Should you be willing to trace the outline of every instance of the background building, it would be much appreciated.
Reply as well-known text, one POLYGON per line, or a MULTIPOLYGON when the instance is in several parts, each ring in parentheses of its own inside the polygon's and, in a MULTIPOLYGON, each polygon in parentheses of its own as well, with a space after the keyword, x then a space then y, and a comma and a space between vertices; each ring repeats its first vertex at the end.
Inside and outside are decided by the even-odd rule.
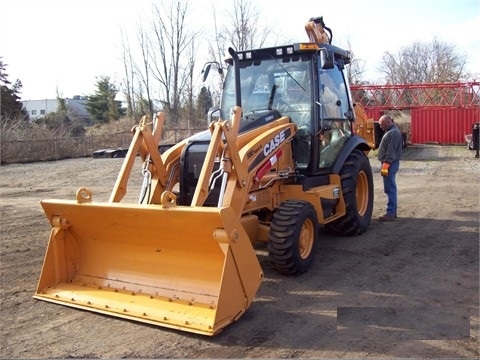
MULTIPOLYGON (((22 101, 23 106, 26 110, 29 116, 32 121, 43 117, 58 110, 59 103, 57 99, 44 99, 42 100, 30 100, 22 101)), ((67 108, 69 109, 69 113, 72 117, 83 120, 90 120, 90 116, 87 110, 86 106, 87 100, 87 96, 74 95, 72 99, 67 98, 65 99, 67 108)))

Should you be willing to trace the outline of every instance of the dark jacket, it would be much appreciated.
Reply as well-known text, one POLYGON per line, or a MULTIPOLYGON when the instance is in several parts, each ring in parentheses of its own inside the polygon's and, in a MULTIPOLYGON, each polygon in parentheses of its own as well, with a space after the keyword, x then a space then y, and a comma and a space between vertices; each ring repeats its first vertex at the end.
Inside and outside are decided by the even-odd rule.
POLYGON ((393 123, 387 130, 383 136, 379 146, 378 153, 378 161, 385 162, 390 164, 401 159, 402 151, 402 136, 400 131, 397 126, 393 123))

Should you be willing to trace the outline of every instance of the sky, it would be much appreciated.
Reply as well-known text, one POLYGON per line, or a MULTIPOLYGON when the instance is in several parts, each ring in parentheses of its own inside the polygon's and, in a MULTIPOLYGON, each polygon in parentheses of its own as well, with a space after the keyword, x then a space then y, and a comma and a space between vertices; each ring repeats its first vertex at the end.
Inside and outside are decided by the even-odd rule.
MULTIPOLYGON (((121 59, 122 33, 128 34, 130 41, 135 40, 139 24, 152 20, 152 4, 159 4, 158 0, 0 0, 0 54, 10 81, 21 80, 23 87, 20 95, 22 100, 55 99, 59 93, 62 97, 71 98, 75 95, 89 95, 94 93, 96 81, 100 76, 108 76, 119 86, 123 77, 123 64, 121 59)), ((308 40, 303 25, 312 17, 323 16, 326 25, 333 30, 333 44, 350 49, 365 64, 363 78, 373 84, 382 84, 379 70, 384 52, 395 53, 416 41, 429 42, 434 38, 453 44, 460 55, 467 59, 466 69, 477 77, 471 80, 480 80, 480 0, 257 0, 252 3, 262 15, 262 22, 272 30, 269 46, 308 40)), ((189 23, 204 34, 199 49, 198 83, 202 82, 200 72, 206 57, 207 40, 211 40, 214 8, 219 26, 227 25, 229 21, 226 11, 231 11, 233 0, 189 0, 189 23)))

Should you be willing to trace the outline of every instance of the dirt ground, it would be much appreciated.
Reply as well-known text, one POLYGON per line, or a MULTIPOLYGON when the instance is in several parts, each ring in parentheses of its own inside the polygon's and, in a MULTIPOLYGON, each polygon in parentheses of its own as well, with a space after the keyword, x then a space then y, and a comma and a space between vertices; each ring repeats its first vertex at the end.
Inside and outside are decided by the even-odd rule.
MULTIPOLYGON (((298 277, 284 277, 275 272, 268 261, 265 246, 256 248, 265 277, 252 305, 244 316, 213 338, 133 322, 58 305, 33 299, 51 229, 38 202, 43 198, 74 199, 76 190, 82 186, 90 187, 95 201, 107 201, 123 159, 96 159, 88 158, 0 167, 1 249, 1 358, 404 358, 408 357, 459 358, 479 358, 479 198, 480 160, 474 157, 475 153, 462 146, 425 146, 407 146, 398 176, 399 196, 399 218, 394 223, 380 223, 377 219, 386 209, 378 162, 372 153, 371 161, 375 177, 375 196, 374 219, 366 233, 357 237, 334 237, 322 232, 315 264, 308 272, 298 277)), ((134 169, 138 181, 129 188, 136 202, 140 180, 140 167, 134 169)))

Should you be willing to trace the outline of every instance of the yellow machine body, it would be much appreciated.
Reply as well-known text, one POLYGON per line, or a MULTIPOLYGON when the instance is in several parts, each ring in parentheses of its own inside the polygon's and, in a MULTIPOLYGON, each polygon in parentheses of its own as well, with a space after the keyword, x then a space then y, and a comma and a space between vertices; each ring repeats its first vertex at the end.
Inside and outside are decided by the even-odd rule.
MULTIPOLYGON (((227 100, 233 92, 237 96, 236 105, 227 107, 231 118, 212 121, 206 133, 208 140, 198 137, 187 138, 160 154, 159 146, 165 118, 162 112, 153 121, 146 115, 132 130, 132 141, 108 201, 96 203, 90 190, 81 187, 73 200, 42 199, 41 204, 52 228, 40 277, 34 297, 41 300, 122 318, 205 335, 214 335, 241 316, 251 304, 262 281, 263 273, 253 246, 257 242, 266 242, 275 269, 284 274, 301 274, 311 266, 318 241, 318 224, 325 224, 334 234, 351 235, 362 234, 370 223, 373 205, 373 183, 370 165, 365 155, 372 147, 374 136, 373 124, 360 106, 354 110, 359 121, 356 130, 348 132, 313 117, 324 108, 319 99, 309 99, 301 106, 291 107, 291 117, 271 105, 278 85, 272 81, 270 94, 265 93, 264 86, 253 91, 252 95, 269 95, 269 106, 242 114, 238 54, 233 51, 236 90, 224 94, 227 100), (140 158, 143 163, 142 172, 146 176, 138 204, 122 202, 135 161, 140 158), (308 115, 310 133, 307 151, 302 153, 300 123, 292 119, 300 114, 308 115), (191 166, 184 165, 189 146, 202 143, 202 151, 190 153, 196 162, 191 166), (319 169, 297 166, 302 155, 306 155, 319 169), (182 174, 188 174, 190 183, 182 190, 182 174), (320 166, 322 156, 331 160, 330 165, 320 166)), ((308 23, 306 29, 312 43, 300 44, 299 48, 279 49, 274 55, 265 57, 285 76, 283 85, 313 95, 308 85, 302 86, 284 67, 289 65, 273 58, 279 54, 307 51, 313 64, 313 56, 320 56, 333 67, 334 55, 348 57, 339 49, 327 46, 319 51, 319 46, 329 40, 320 21, 308 23)), ((341 121, 353 122, 353 115, 341 121)), ((292 63, 301 57, 294 55, 292 63)))

